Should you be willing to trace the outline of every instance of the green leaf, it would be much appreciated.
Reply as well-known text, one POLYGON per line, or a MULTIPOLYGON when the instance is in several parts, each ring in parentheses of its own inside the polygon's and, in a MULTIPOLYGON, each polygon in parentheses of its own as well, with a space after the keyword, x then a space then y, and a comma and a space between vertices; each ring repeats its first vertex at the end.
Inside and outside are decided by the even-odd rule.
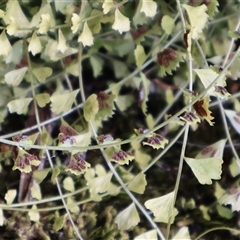
MULTIPOLYGON (((210 69, 194 69, 194 70, 197 74, 205 88, 205 89, 220 75, 216 73, 216 72, 209 68, 210 69)), ((226 85, 226 78, 227 77, 223 76, 215 83, 215 85, 225 87, 226 85)), ((215 96, 215 88, 214 86, 208 90, 208 94, 211 95, 215 96)))
POLYGON ((149 79, 146 78, 145 73, 144 75, 141 71, 140 73, 140 77, 141 75, 143 89, 141 91, 140 89, 141 93, 140 95, 143 95, 141 99, 140 98, 141 103, 141 107, 144 114, 146 114, 147 110, 147 106, 146 102, 148 101, 148 97, 150 88, 150 83, 149 79))
POLYGON ((151 230, 144 233, 134 238, 134 240, 158 240, 157 233, 158 232, 154 229, 155 230, 151 230))
POLYGON ((62 228, 66 221, 66 214, 63 215, 59 217, 56 217, 53 225, 53 230, 57 231, 56 232, 60 230, 62 228))
POLYGON ((230 37, 238 39, 239 37, 240 39, 240 32, 238 31, 236 31, 232 32, 234 31, 229 31, 228 33, 230 37))
POLYGON ((52 168, 44 168, 46 169, 39 170, 35 170, 33 173, 33 177, 39 185, 43 180, 44 180, 51 169, 52 168))
POLYGON ((36 100, 38 105, 40 106, 38 107, 42 107, 41 108, 46 106, 46 104, 50 102, 50 95, 47 93, 44 93, 40 94, 36 94, 35 97, 36 100))
POLYGON ((110 11, 110 8, 111 10, 114 6, 113 0, 104 0, 103 5, 102 3, 103 13, 106 14, 110 11))
POLYGON ((95 94, 93 94, 89 96, 85 102, 83 108, 84 114, 84 118, 87 120, 85 121, 89 121, 93 119, 97 113, 99 108, 97 99, 97 95, 95 94))
POLYGON ((137 45, 136 49, 134 50, 135 60, 136 58, 136 63, 137 67, 139 67, 140 68, 145 61, 146 59, 146 55, 143 47, 141 46, 143 45, 137 45))
POLYGON ((37 222, 39 221, 40 217, 40 215, 38 211, 36 211, 37 207, 34 203, 31 209, 32 210, 29 210, 28 214, 30 218, 30 221, 37 222))
POLYGON ((183 4, 182 6, 184 7, 187 12, 188 18, 190 23, 191 31, 190 36, 191 34, 191 38, 196 39, 198 39, 200 34, 205 26, 207 25, 208 17, 209 17, 206 12, 207 10, 207 8, 205 4, 203 4, 197 7, 193 7, 189 5, 183 4))
POLYGON ((173 213, 171 210, 173 205, 174 197, 174 192, 171 192, 171 193, 164 195, 164 196, 148 200, 144 203, 145 207, 153 212, 153 213, 155 217, 154 221, 168 223, 168 222, 171 217, 171 223, 175 222, 174 221, 175 216, 179 213, 178 212, 176 208, 174 208, 173 213))
POLYGON ((140 219, 134 203, 133 203, 128 207, 126 208, 118 214, 114 221, 118 226, 118 229, 123 231, 126 230, 131 229, 131 228, 136 226, 140 221, 140 219))
POLYGON ((136 28, 139 25, 144 25, 147 21, 147 17, 145 13, 141 11, 140 11, 142 7, 142 2, 139 2, 139 3, 136 10, 134 15, 133 18, 133 23, 135 26, 136 28))
POLYGON ((140 4, 142 4, 141 7, 140 12, 144 12, 147 17, 151 17, 152 18, 156 15, 157 11, 157 6, 156 2, 153 1, 153 0, 150 0, 146 1, 141 1, 140 4))
POLYGON ((60 94, 56 94, 52 95, 50 99, 51 101, 51 109, 54 113, 58 114, 62 112, 66 112, 70 110, 74 101, 75 101, 76 95, 78 94, 79 90, 76 90, 69 93, 60 94))
POLYGON ((184 157, 185 160, 192 170, 197 179, 198 179, 199 183, 204 184, 212 184, 212 180, 210 179, 214 179, 216 180, 221 179, 221 177, 222 169, 221 169, 223 161, 221 158, 217 157, 208 158, 198 159, 184 157))
POLYGON ((58 41, 57 50, 62 52, 63 54, 68 48, 68 46, 66 44, 66 40, 60 28, 58 30, 58 41))
POLYGON ((54 167, 52 171, 51 181, 55 181, 55 177, 56 179, 57 177, 60 173, 61 172, 59 168, 58 167, 54 167))
POLYGON ((234 214, 233 213, 229 208, 225 207, 222 206, 218 204, 216 208, 217 208, 218 214, 222 217, 226 219, 230 219, 233 218, 234 214))
POLYGON ((113 115, 114 103, 115 96, 113 95, 109 95, 106 93, 102 91, 100 92, 99 92, 97 96, 98 104, 98 111, 96 115, 95 114, 95 119, 98 120, 105 120, 112 116, 113 115))
POLYGON ((126 32, 130 30, 130 23, 129 19, 122 14, 119 10, 120 9, 116 8, 115 13, 115 18, 114 22, 112 26, 113 29, 119 31, 120 35, 121 34, 124 32, 126 32))
POLYGON ((5 16, 5 12, 4 11, 0 9, 0 18, 3 18, 5 16))
POLYGON ((149 161, 150 163, 151 157, 149 154, 147 154, 141 150, 135 150, 134 157, 135 155, 135 159, 139 166, 141 170, 145 169, 148 165, 149 161))
POLYGON ((186 54, 174 50, 169 48, 164 50, 158 54, 158 62, 160 66, 159 76, 165 76, 166 74, 166 73, 171 75, 173 70, 175 70, 180 66, 179 63, 184 61, 185 55, 186 54), (161 62, 159 59, 160 57, 162 60, 161 62), (171 52, 173 56, 172 58, 171 56, 171 52), (169 52, 166 52, 167 51, 169 52))
POLYGON ((30 191, 31 189, 31 196, 36 199, 39 200, 43 199, 42 198, 41 190, 39 184, 35 181, 33 181, 32 185, 30 191))
POLYGON ((101 176, 96 177, 88 180, 87 183, 87 184, 89 188, 91 197, 96 198, 99 194, 107 192, 109 190, 111 179, 113 174, 112 173, 108 173, 108 174, 101 176))
MULTIPOLYGON (((22 58, 23 46, 23 40, 19 40, 14 43, 12 47, 12 51, 5 57, 5 60, 7 64, 10 63, 19 64, 22 58)), ((7 48, 7 44, 3 45, 6 46, 2 49, 7 50, 5 49, 4 48, 7 48)), ((0 56, 1 54, 1 49, 0 51, 0 56)), ((1 45, 1 41, 0 39, 0 43, 1 45)), ((1 39, 1 35, 0 37, 1 39)))
POLYGON ((88 26, 87 22, 85 22, 84 25, 82 33, 80 34, 78 38, 78 42, 82 42, 83 46, 86 47, 84 46, 89 46, 93 45, 93 39, 94 39, 91 31, 88 26))
POLYGON ((36 33, 36 31, 34 31, 31 38, 30 43, 29 41, 28 51, 32 53, 33 56, 34 54, 34 56, 39 53, 41 52, 42 48, 41 43, 36 33))
MULTIPOLYGON (((77 136, 73 136, 74 140, 75 138, 75 143, 72 145, 77 146, 89 146, 89 145, 91 142, 91 131, 84 133, 76 135, 77 136)), ((74 151, 71 152, 74 154, 74 151)), ((78 152, 80 151, 78 150, 77 150, 78 152)))
POLYGON ((18 86, 21 82, 22 81, 24 76, 28 69, 27 67, 24 67, 22 68, 10 71, 9 72, 5 74, 4 79, 7 84, 14 86, 18 86))
POLYGON ((88 21, 88 25, 90 29, 93 34, 98 34, 100 32, 101 28, 102 11, 96 10, 98 9, 93 9, 90 16, 91 19, 88 21))
POLYGON ((133 95, 127 94, 129 95, 117 96, 117 98, 115 100, 116 103, 121 112, 125 111, 127 108, 133 104, 134 99, 133 95))
POLYGON ((79 66, 78 61, 73 61, 66 67, 66 71, 76 77, 80 76, 79 75, 79 66))
POLYGON ((205 205, 200 205, 199 209, 201 210, 203 217, 205 220, 210 221, 211 219, 210 215, 209 214, 209 207, 203 206, 205 205))
POLYGON ((9 110, 11 113, 15 112, 20 115, 21 114, 25 113, 29 104, 32 100, 32 98, 26 98, 22 99, 19 99, 11 101, 7 104, 7 106, 9 110))
POLYGON ((208 11, 207 12, 210 17, 213 17, 214 16, 217 11, 218 13, 218 8, 219 4, 218 1, 210 1, 207 5, 208 11))
POLYGON ((32 71, 32 72, 36 78, 37 78, 40 83, 44 83, 47 77, 48 79, 49 75, 50 77, 52 73, 52 69, 48 67, 41 67, 39 68, 34 68, 32 71))
POLYGON ((128 67, 125 62, 120 61, 116 60, 114 60, 112 61, 114 70, 115 77, 119 79, 123 78, 129 74, 128 67))
POLYGON ((96 55, 91 55, 90 57, 90 61, 92 68, 94 77, 96 78, 100 75, 101 75, 103 67, 104 62, 103 61, 101 58, 96 55))
POLYGON ((17 194, 17 191, 14 189, 9 189, 5 195, 5 197, 4 197, 7 203, 7 205, 11 205, 13 202, 17 194))
POLYGON ((232 110, 224 110, 226 115, 230 121, 233 127, 236 131, 236 132, 240 134, 240 113, 232 110))
POLYGON ((146 177, 144 173, 140 172, 128 185, 128 189, 134 192, 141 194, 143 194, 145 190, 145 188, 147 184, 146 177))
POLYGON ((164 16, 163 17, 161 23, 161 25, 164 31, 169 35, 170 35, 173 29, 174 25, 174 18, 173 20, 170 16, 166 15, 164 16))
POLYGON ((187 240, 191 240, 191 237, 190 236, 188 227, 182 227, 172 239, 175 240, 179 239, 180 240, 184 240, 182 239, 187 240))
POLYGON ((78 214, 80 210, 78 206, 74 200, 70 197, 68 197, 67 200, 67 205, 68 209, 72 212, 70 213, 77 214, 78 214))
POLYGON ((230 172, 232 177, 234 178, 240 174, 240 165, 238 161, 239 160, 237 160, 234 158, 232 158, 231 163, 229 167, 230 172))
POLYGON ((52 61, 57 61, 65 57, 73 54, 77 52, 78 52, 78 50, 70 47, 63 53, 60 51, 58 51, 58 42, 54 40, 50 39, 49 39, 47 44, 45 48, 43 54, 42 52, 41 57, 47 61, 49 61, 49 57, 52 61))
POLYGON ((66 177, 63 181, 63 188, 68 191, 73 192, 75 191, 74 183, 72 178, 70 177, 66 177))

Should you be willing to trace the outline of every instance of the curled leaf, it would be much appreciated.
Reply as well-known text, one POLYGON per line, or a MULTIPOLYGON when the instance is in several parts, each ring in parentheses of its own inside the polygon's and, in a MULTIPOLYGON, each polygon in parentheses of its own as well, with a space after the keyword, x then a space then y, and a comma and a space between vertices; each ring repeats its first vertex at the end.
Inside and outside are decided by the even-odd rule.
POLYGON ((215 123, 211 121, 215 118, 211 116, 211 112, 212 113, 209 109, 209 103, 210 99, 209 96, 207 96, 193 104, 193 107, 199 117, 204 119, 208 122, 210 126, 213 126, 214 124, 215 123))
POLYGON ((66 169, 66 171, 68 171, 76 175, 80 175, 86 172, 87 168, 90 168, 91 165, 83 159, 81 155, 79 154, 73 154, 75 155, 71 155, 71 158, 69 163, 66 169))
POLYGON ((153 133, 152 136, 147 139, 147 142, 143 142, 143 145, 147 145, 153 147, 155 149, 164 148, 166 143, 167 145, 169 141, 165 138, 163 137, 159 134, 153 133))
POLYGON ((38 166, 40 164, 40 160, 34 155, 32 155, 28 153, 24 150, 20 148, 18 150, 18 154, 15 160, 14 165, 12 169, 15 170, 17 169, 21 171, 22 172, 28 173, 32 171, 32 169, 31 165, 38 166))
POLYGON ((200 119, 195 113, 191 112, 186 112, 184 115, 179 117, 179 119, 184 121, 185 122, 189 123, 190 124, 195 124, 199 122, 200 124, 201 120, 200 119))
POLYGON ((112 158, 111 156, 111 161, 119 163, 120 165, 129 164, 129 162, 133 160, 134 158, 134 157, 130 152, 126 152, 120 149, 119 151, 114 152, 112 158))
POLYGON ((226 90, 227 89, 221 86, 215 86, 215 91, 212 93, 216 96, 217 96, 222 99, 228 99, 229 95, 230 96, 232 95, 226 90))

